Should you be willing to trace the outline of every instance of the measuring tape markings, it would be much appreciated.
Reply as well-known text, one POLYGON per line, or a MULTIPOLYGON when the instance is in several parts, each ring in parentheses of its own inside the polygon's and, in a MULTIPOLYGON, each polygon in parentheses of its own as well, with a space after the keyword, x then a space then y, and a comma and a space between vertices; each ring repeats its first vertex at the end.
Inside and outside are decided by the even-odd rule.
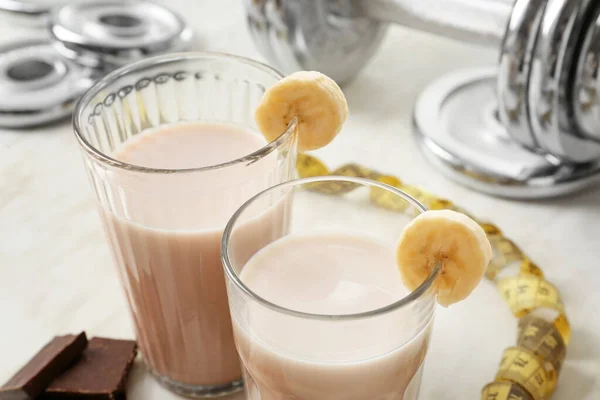
POLYGON ((519 330, 517 344, 532 351, 547 363, 559 374, 566 355, 566 343, 559 329, 552 323, 542 318, 530 315, 519 320, 519 330))
POLYGON ((508 347, 504 352, 495 380, 500 382, 505 381, 516 383, 525 389, 531 396, 535 400, 544 400, 551 394, 556 384, 556 375, 549 374, 543 363, 543 361, 530 350, 520 347, 508 347))
POLYGON ((482 400, 535 400, 527 391, 517 384, 509 382, 494 382, 484 386, 482 393, 482 400))

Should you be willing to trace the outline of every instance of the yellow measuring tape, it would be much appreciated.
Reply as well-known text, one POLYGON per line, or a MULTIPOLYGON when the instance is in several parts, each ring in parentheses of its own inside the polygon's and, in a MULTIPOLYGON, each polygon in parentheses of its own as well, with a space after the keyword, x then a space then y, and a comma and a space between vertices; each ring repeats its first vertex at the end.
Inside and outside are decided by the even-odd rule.
MULTIPOLYGON (((494 251, 494 256, 486 272, 486 278, 495 283, 512 312, 519 320, 517 346, 507 348, 504 352, 495 380, 482 389, 482 400, 548 400, 555 389, 571 334, 571 330, 558 289, 546 280, 541 269, 527 257, 517 245, 504 236, 499 228, 493 224, 473 217, 450 201, 433 195, 419 188, 404 184, 398 177, 383 174, 358 164, 347 164, 331 171, 318 158, 305 154, 299 154, 297 164, 298 173, 301 178, 332 175, 366 178, 378 181, 397 188, 411 195, 431 210, 451 209, 468 215, 480 224, 488 236, 494 251)), ((371 188, 370 201, 378 206, 399 212, 407 212, 407 203, 381 188, 371 188)), ((330 195, 342 195, 356 188, 356 184, 339 182, 320 182, 310 186, 311 190, 330 195)))

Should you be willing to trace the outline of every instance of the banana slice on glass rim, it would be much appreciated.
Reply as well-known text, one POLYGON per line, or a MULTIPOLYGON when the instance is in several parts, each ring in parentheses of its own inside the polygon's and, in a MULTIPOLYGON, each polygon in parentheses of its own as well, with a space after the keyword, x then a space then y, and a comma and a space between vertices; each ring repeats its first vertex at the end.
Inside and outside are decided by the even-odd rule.
POLYGON ((292 74, 282 79, 267 90, 255 112, 255 119, 260 131, 269 142, 278 138, 286 129, 294 117, 298 119, 298 150, 301 152, 319 149, 330 143, 337 135, 341 129, 348 115, 348 107, 346 99, 341 89, 332 79, 321 73, 313 71, 301 71, 292 74))
POLYGON ((397 249, 397 262, 401 277, 406 287, 411 290, 415 290, 429 276, 433 269, 439 266, 441 270, 436 282, 438 303, 446 307, 462 300, 469 296, 482 279, 493 254, 491 245, 485 233, 479 224, 464 214, 448 210, 427 211, 419 215, 406 226, 401 235, 397 249))

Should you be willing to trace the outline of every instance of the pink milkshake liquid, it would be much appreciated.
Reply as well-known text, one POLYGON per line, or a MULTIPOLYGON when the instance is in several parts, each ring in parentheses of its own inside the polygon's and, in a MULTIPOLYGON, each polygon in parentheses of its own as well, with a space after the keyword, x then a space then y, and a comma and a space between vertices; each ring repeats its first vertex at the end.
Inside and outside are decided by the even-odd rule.
POLYGON ((332 177, 293 181, 268 190, 244 205, 234 216, 225 230, 223 252, 235 340, 245 371, 248 400, 286 400, 299 399, 322 400, 414 400, 418 398, 421 374, 430 336, 436 302, 431 286, 434 275, 412 293, 401 282, 395 259, 395 243, 411 216, 422 212, 422 207, 395 189, 383 187, 372 181, 349 178, 332 177), (266 216, 270 205, 282 200, 287 198, 289 225, 284 235, 257 249, 248 260, 243 240, 243 222, 253 216, 257 219, 266 216), (398 213, 378 208, 368 201, 372 187, 389 191, 398 201, 406 203, 406 213, 398 213), (315 184, 357 185, 353 192, 340 196, 323 195, 313 192, 315 184))
MULTIPOLYGON (((222 233, 228 219, 245 200, 270 186, 291 179, 295 170, 296 137, 294 123, 274 143, 267 143, 254 126, 253 112, 266 88, 280 79, 279 75, 266 67, 251 61, 221 55, 192 54, 185 56, 163 56, 136 64, 109 76, 84 97, 78 109, 76 132, 84 150, 86 165, 97 195, 106 233, 129 304, 141 353, 150 370, 164 385, 178 393, 198 397, 222 395, 242 388, 242 372, 234 343, 220 251, 222 233)), ((248 253, 283 235, 286 228, 285 207, 283 203, 271 208, 260 217, 242 224, 248 253)))

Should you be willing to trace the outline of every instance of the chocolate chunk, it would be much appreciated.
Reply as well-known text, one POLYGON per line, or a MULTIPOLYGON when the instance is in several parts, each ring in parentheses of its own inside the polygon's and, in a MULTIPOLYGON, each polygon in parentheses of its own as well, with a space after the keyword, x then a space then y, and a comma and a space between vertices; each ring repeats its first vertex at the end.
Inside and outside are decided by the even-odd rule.
POLYGON ((53 339, 47 344, 22 368, 0 388, 0 400, 25 400, 34 398, 45 390, 47 386, 81 355, 87 345, 87 338, 84 331, 78 335, 72 335, 58 336, 53 339))
POLYGON ((137 348, 134 341, 112 339, 95 337, 89 340, 88 347, 79 360, 51 383, 39 399, 43 400, 66 399, 78 399, 101 400, 105 399, 116 400, 125 400, 125 388, 126 381, 136 356, 137 348))

